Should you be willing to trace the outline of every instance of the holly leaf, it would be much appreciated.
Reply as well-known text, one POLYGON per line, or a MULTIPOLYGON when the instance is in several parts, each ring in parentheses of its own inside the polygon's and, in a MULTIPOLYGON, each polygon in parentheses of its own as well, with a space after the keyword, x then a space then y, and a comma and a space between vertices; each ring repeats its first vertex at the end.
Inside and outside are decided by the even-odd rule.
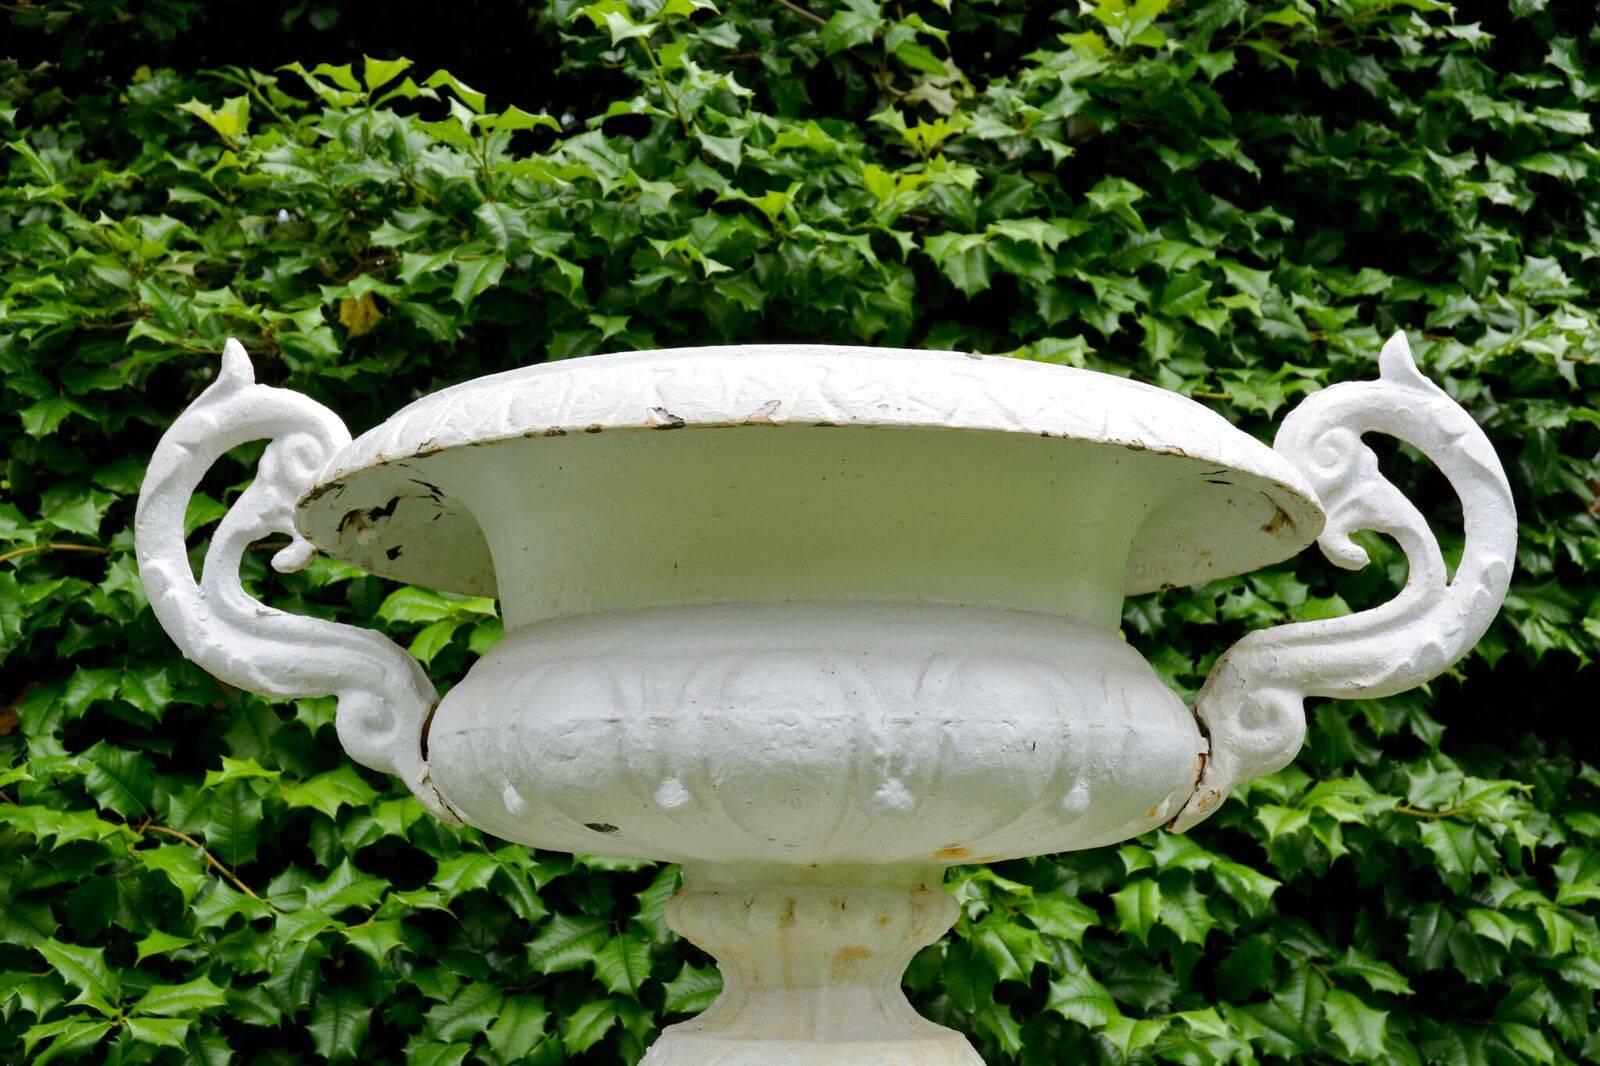
POLYGON ((650 948, 645 940, 626 932, 608 939, 595 953, 593 960, 595 975, 608 990, 616 994, 637 997, 640 989, 649 976, 651 967, 650 948))
POLYGON ((334 985, 324 987, 311 1003, 310 1019, 307 1028, 316 1052, 330 1061, 347 1061, 356 1058, 369 1026, 372 1010, 354 990, 344 986, 334 985))
POLYGON ((1147 940, 1150 931, 1161 917, 1162 895, 1160 887, 1156 881, 1142 878, 1111 894, 1117 918, 1119 930, 1133 936, 1142 942, 1147 940))
POLYGON ((175 985, 154 985, 131 1006, 131 1013, 172 1017, 194 1014, 207 1009, 224 1005, 226 998, 224 990, 216 985, 205 975, 183 984, 175 985))
POLYGON ((702 1011, 711 1005, 722 991, 723 983, 720 974, 715 967, 698 967, 686 962, 675 977, 664 985, 665 995, 663 1009, 668 1013, 696 1014, 702 1011))
POLYGON ((86 1005, 109 1017, 116 1014, 116 1005, 121 995, 121 985, 117 972, 106 964, 104 949, 64 943, 50 937, 33 946, 52 968, 69 986, 78 989, 78 995, 70 1002, 86 1005))
POLYGON ((609 938, 609 922, 599 918, 558 914, 551 918, 528 947, 529 961, 537 971, 548 974, 577 969, 591 962, 609 938))
POLYGON ((1330 1030, 1350 1059, 1357 1061, 1377 1061, 1386 1054, 1387 1013, 1370 1007, 1355 994, 1339 989, 1331 989, 1323 999, 1324 1014, 1330 1030))

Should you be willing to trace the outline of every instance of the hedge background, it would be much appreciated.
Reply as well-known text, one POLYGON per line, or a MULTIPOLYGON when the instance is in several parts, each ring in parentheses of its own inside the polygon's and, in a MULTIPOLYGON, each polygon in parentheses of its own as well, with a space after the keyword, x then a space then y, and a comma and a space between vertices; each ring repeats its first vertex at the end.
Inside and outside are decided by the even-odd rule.
MULTIPOLYGON (((964 917, 907 975, 919 1009, 970 1034, 989 1062, 1355 1060, 1476 1064, 1600 1059, 1600 784, 1593 717, 1599 637, 1600 158, 1593 133, 1600 65, 1594 5, 1530 0, 1450 6, 1430 0, 1109 0, 1064 4, 775 0, 317 4, 13 2, 0 20, 0 402, 5 438, 0 526, 0 1061, 634 1062, 659 1028, 710 1002, 716 973, 661 925, 674 870, 535 852, 432 822, 395 782, 355 769, 337 748, 327 700, 275 705, 216 685, 179 658, 154 623, 137 583, 128 527, 144 462, 161 430, 213 374, 225 336, 243 339, 263 380, 311 393, 363 431, 415 395, 492 370, 593 352, 694 342, 801 340, 969 348, 1126 374, 1195 396, 1264 438, 1297 397, 1335 380, 1371 377, 1382 336, 1406 327, 1423 366, 1484 423, 1511 472, 1522 522, 1519 570, 1502 619, 1474 655, 1427 691, 1378 702, 1314 706, 1311 740, 1297 766, 1253 787, 1190 837, 1156 833, 1117 848, 952 872, 964 917)), ((1277 571, 1128 602, 1125 632, 1185 694, 1243 630, 1378 603, 1403 582, 1403 561, 1376 540, 1374 566, 1339 577, 1313 553, 1277 571)), ((249 582, 284 607, 383 626, 450 680, 500 634, 492 603, 395 588, 323 559, 302 575, 271 575, 262 550, 249 560, 249 582)), ((1457 544, 1453 500, 1437 475, 1390 448, 1385 464, 1457 544)), ((247 447, 214 472, 190 517, 196 551, 258 454, 247 447)))

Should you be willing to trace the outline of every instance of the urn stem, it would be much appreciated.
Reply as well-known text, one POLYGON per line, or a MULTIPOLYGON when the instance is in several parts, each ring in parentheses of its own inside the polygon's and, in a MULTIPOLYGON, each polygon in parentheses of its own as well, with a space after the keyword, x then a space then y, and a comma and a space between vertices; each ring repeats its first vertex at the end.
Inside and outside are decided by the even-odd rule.
POLYGON ((668 925, 716 957, 725 983, 721 996, 701 1016, 668 1029, 647 1056, 648 1066, 743 1066, 877 1064, 884 1066, 973 1066, 982 1062, 962 1036, 917 1015, 900 988, 900 978, 915 952, 937 940, 957 918, 957 902, 941 888, 942 870, 934 866, 847 867, 728 866, 692 864, 685 866, 685 885, 667 907, 668 925))

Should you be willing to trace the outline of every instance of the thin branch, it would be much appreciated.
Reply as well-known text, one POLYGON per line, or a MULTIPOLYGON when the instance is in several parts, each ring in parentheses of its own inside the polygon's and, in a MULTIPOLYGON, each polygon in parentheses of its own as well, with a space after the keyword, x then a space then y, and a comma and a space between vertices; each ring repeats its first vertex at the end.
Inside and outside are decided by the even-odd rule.
POLYGON ((789 0, 778 0, 779 4, 793 13, 818 25, 826 25, 828 20, 789 0))
POLYGON ((155 824, 148 824, 136 828, 141 832, 155 832, 176 838, 199 850, 208 864, 225 877, 244 894, 273 910, 278 910, 273 905, 259 896, 228 867, 218 860, 202 843, 191 836, 175 829, 155 824))
POLYGON ((1470 813, 1469 808, 1463 807, 1453 807, 1440 810, 1429 810, 1401 804, 1393 808, 1396 812, 1414 817, 1431 819, 1444 818, 1470 813))
POLYGON ((103 555, 110 555, 110 549, 92 545, 84 545, 61 542, 48 542, 43 544, 14 549, 0 554, 0 563, 27 556, 35 553, 61 551, 66 552, 80 552, 103 555))

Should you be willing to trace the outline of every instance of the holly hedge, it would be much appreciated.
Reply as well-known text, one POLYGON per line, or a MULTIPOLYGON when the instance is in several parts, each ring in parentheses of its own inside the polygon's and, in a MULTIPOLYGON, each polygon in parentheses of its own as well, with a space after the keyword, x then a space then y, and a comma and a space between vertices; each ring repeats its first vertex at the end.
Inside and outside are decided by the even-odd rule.
MULTIPOLYGON (((975 0, 783 0, 288 4, 33 0, 0 9, 0 761, 0 1061, 633 1063, 662 1026, 705 1007, 719 987, 709 960, 662 925, 674 868, 536 852, 434 821, 392 780, 357 769, 338 749, 327 699, 274 704, 218 685, 180 658, 154 622, 136 575, 129 526, 145 460, 161 431, 214 373, 225 337, 242 338, 263 380, 311 393, 363 431, 412 397, 489 371, 590 353, 681 344, 797 340, 972 349, 1126 375, 1193 396, 1264 439, 1297 398, 1337 380, 1371 378, 1382 336, 1408 329, 1421 366, 1482 422, 1510 470, 1522 525, 1518 570, 1502 617, 1471 658, 1426 690, 1382 701, 1313 704, 1310 743, 1295 767, 1252 785, 1190 836, 1155 833, 1118 847, 951 871, 963 914, 950 937, 915 958, 905 982, 920 1010, 969 1034, 987 1061, 1572 1063, 1600 1059, 1600 735, 1593 723, 1600 635, 1600 176, 1600 26, 1589 3, 1404 0, 975 0)), ((1373 537, 1371 566, 1345 575, 1315 555, 1251 576, 1129 600, 1124 632, 1188 696, 1221 650, 1244 630, 1373 606, 1405 582, 1403 557, 1373 537)), ((299 575, 274 575, 267 543, 247 560, 247 585, 286 609, 378 626, 400 638, 445 685, 501 635, 494 603, 387 584, 324 558, 299 575)), ((1459 549, 1458 509, 1441 479, 1402 448, 1388 448, 1384 466, 1459 549)), ((195 557, 260 452, 256 446, 218 466, 188 516, 195 557)))

